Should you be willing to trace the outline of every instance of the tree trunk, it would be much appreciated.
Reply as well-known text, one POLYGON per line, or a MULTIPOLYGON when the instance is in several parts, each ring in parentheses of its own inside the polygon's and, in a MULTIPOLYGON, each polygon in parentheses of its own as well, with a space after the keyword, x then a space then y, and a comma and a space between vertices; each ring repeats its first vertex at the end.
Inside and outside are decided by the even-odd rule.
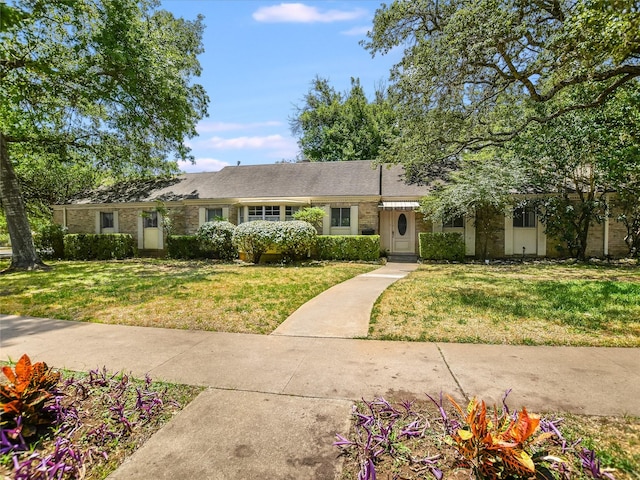
POLYGON ((15 270, 25 270, 44 269, 48 268, 40 259, 36 252, 18 180, 9 157, 8 147, 4 134, 0 131, 0 199, 5 213, 9 235, 12 246, 12 260, 8 271, 15 270))

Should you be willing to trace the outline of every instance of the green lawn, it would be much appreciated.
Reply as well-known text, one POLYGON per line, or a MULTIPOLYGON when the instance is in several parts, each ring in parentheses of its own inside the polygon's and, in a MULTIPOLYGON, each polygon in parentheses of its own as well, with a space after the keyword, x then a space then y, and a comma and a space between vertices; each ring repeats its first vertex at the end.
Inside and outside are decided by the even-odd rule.
POLYGON ((516 265, 439 265, 425 265, 405 279, 398 281, 382 294, 374 308, 370 330, 370 338, 423 341, 520 344, 617 346, 640 347, 640 269, 636 267, 609 266, 520 264, 516 265))
POLYGON ((171 328, 269 334, 302 304, 332 286, 356 275, 376 269, 379 265, 351 263, 313 263, 306 266, 264 266, 142 259, 105 262, 48 262, 53 267, 52 271, 15 273, 1 277, 0 285, 0 313, 49 317, 61 319, 171 328))

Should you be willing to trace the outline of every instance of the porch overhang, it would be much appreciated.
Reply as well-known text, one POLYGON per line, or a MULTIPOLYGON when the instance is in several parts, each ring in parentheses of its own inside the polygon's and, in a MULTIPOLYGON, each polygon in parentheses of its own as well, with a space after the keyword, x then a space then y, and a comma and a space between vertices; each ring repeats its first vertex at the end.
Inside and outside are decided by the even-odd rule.
POLYGON ((415 201, 381 201, 377 207, 381 210, 407 210, 411 211, 415 210, 420 207, 419 202, 415 201))

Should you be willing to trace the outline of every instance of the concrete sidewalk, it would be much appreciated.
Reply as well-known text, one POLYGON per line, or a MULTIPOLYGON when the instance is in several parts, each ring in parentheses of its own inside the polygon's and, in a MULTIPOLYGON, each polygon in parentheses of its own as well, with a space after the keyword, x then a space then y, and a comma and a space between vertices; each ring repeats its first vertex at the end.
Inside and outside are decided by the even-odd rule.
POLYGON ((275 329, 272 335, 300 336, 331 338, 362 338, 368 335, 369 322, 373 305, 381 293, 390 285, 418 268, 418 264, 389 263, 375 271, 360 275, 330 288, 311 300, 304 304, 275 329))
POLYGON ((347 433, 352 401, 380 395, 406 399, 445 391, 460 399, 475 395, 496 404, 505 390, 512 387, 511 404, 516 407, 525 405, 532 411, 558 410, 597 415, 640 415, 640 349, 544 347, 388 342, 345 339, 248 335, 117 326, 20 317, 0 315, 0 357, 17 358, 25 352, 35 361, 43 360, 53 366, 79 370, 105 366, 141 376, 148 372, 155 379, 210 387, 149 441, 110 477, 116 479, 181 478, 233 479, 264 478, 334 478, 340 467, 336 449, 331 446, 335 433, 347 433))

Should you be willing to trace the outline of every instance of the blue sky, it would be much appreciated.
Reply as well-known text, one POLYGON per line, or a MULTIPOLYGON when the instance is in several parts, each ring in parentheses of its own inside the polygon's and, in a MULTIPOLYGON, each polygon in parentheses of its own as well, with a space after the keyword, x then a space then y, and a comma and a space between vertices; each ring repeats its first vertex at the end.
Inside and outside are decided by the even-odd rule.
POLYGON ((381 2, 363 0, 286 2, 255 0, 162 0, 161 6, 187 19, 194 19, 199 13, 205 16, 204 51, 200 58, 204 73, 198 80, 205 88, 210 98, 209 116, 201 121, 197 128, 200 136, 188 141, 197 164, 181 164, 182 170, 192 172, 217 170, 227 165, 273 163, 284 159, 293 160, 298 152, 296 141, 289 130, 289 118, 294 115, 294 105, 300 104, 316 74, 327 79, 339 92, 350 89, 350 77, 359 77, 366 93, 371 97, 377 85, 386 84, 391 66, 399 60, 398 53, 373 58, 359 43, 371 27, 373 16, 381 2))

